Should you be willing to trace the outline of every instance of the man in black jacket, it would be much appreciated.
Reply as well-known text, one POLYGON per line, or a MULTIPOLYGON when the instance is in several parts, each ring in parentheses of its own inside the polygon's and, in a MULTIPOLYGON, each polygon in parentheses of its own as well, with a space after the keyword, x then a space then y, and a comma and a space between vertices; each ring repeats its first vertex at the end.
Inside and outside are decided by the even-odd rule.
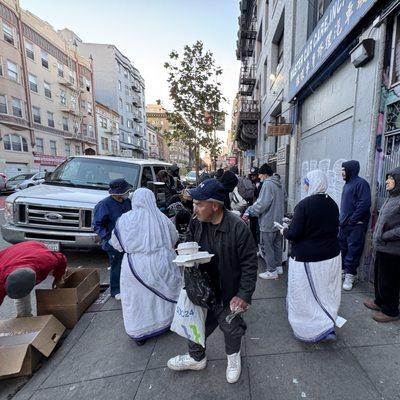
MULTIPOLYGON (((189 190, 189 194, 193 197, 195 217, 191 224, 192 239, 201 245, 201 250, 214 254, 211 262, 201 267, 209 273, 211 284, 217 298, 217 306, 212 310, 208 311, 206 322, 206 336, 210 335, 219 326, 224 334, 228 365, 226 373, 228 383, 235 383, 239 379, 241 371, 241 363, 240 354, 241 340, 246 330, 246 325, 241 316, 237 315, 229 324, 225 318, 232 312, 243 312, 248 309, 255 287, 257 276, 257 263, 255 243, 247 226, 239 217, 225 209, 223 205, 226 193, 224 187, 215 179, 210 179, 201 183, 197 188, 189 190)), ((204 347, 189 341, 189 354, 176 356, 168 361, 168 368, 175 370, 196 370, 205 369, 207 362, 204 347)))

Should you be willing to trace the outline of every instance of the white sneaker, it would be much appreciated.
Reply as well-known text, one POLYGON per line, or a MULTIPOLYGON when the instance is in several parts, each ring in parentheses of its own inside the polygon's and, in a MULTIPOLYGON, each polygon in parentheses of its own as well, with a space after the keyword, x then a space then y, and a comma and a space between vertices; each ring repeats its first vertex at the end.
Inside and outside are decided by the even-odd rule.
POLYGON ((115 300, 120 301, 121 301, 121 295, 120 294, 116 294, 114 297, 115 300))
POLYGON ((351 274, 347 274, 346 272, 342 288, 347 291, 348 291, 352 290, 356 276, 351 274))
POLYGON ((282 275, 284 273, 283 268, 282 266, 278 266, 276 270, 278 275, 282 275))
POLYGON ((207 359, 205 357, 203 360, 199 361, 194 360, 189 354, 185 354, 183 355, 179 355, 173 358, 169 359, 167 364, 168 368, 169 368, 176 371, 193 370, 201 370, 205 368, 206 368, 207 363, 207 359))
POLYGON ((278 279, 278 273, 277 271, 269 272, 271 271, 267 271, 263 273, 258 274, 261 279, 271 280, 276 279, 278 279))
POLYGON ((241 372, 241 360, 240 351, 237 353, 235 353, 231 355, 227 355, 228 364, 227 367, 226 374, 226 378, 228 383, 236 383, 239 379, 241 372))

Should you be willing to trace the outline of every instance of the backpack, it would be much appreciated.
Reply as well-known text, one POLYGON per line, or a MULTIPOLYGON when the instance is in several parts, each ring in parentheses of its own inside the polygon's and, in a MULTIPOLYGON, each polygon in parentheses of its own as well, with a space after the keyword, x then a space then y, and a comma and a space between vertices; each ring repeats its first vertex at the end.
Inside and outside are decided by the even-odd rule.
POLYGON ((234 211, 240 211, 240 212, 244 211, 247 206, 247 202, 246 201, 240 194, 237 187, 236 186, 234 190, 230 195, 231 205, 231 209, 234 211))
POLYGON ((253 184, 249 178, 247 177, 238 177, 238 181, 237 188, 239 193, 244 199, 248 201, 252 201, 254 197, 254 193, 255 189, 253 184))

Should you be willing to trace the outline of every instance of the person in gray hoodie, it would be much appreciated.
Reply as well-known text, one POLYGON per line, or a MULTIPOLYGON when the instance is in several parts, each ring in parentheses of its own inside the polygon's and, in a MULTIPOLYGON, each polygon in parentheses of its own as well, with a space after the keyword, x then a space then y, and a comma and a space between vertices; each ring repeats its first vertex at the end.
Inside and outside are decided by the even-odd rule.
POLYGON ((366 299, 363 304, 368 308, 377 312, 371 317, 378 322, 389 322, 399 319, 400 265, 400 166, 388 172, 386 183, 386 189, 389 193, 389 197, 383 205, 380 211, 374 232, 373 239, 374 250, 376 251, 375 262, 375 277, 374 281, 375 291, 375 299, 366 299))
POLYGON ((258 275, 263 279, 277 279, 279 274, 283 274, 282 263, 282 238, 278 229, 274 226, 274 222, 282 223, 284 215, 284 205, 285 197, 283 188, 279 176, 274 175, 274 172, 268 164, 263 164, 259 170, 259 177, 263 184, 258 198, 256 202, 246 210, 243 220, 248 220, 249 217, 258 217, 259 221, 262 257, 266 265, 266 271, 258 275))

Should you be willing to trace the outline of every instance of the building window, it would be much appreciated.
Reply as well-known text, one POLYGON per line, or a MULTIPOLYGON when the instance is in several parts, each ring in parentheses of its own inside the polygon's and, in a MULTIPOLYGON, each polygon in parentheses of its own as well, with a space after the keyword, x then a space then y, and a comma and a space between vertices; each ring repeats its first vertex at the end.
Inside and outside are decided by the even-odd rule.
POLYGON ((64 76, 64 69, 62 64, 58 62, 57 65, 57 72, 58 76, 63 78, 64 76))
POLYGON ((8 60, 7 59, 7 63, 8 75, 9 79, 17 82, 19 81, 19 77, 18 68, 17 64, 14 63, 8 60))
POLYGON ((71 107, 72 110, 76 110, 76 97, 72 95, 70 99, 71 107))
POLYGON ((102 150, 109 151, 109 142, 108 138, 102 137, 101 138, 101 142, 102 150))
POLYGON ((284 53, 284 33, 283 31, 277 43, 277 71, 279 71, 283 65, 283 61, 284 61, 283 57, 284 53))
POLYGON ((12 45, 14 45, 14 36, 13 29, 11 26, 7 24, 3 21, 3 34, 4 40, 12 45))
POLYGON ((20 136, 16 134, 8 134, 3 137, 4 148, 5 150, 23 152, 28 152, 28 147, 27 140, 21 136, 20 136))
POLYGON ((80 155, 81 153, 81 149, 80 145, 75 145, 75 153, 76 155, 80 155))
POLYGON ((4 76, 3 73, 3 60, 1 56, 0 57, 0 76, 4 76))
POLYGON ((122 111, 123 107, 123 102, 121 98, 119 98, 119 107, 122 111))
POLYGON ((307 34, 307 38, 311 35, 319 21, 321 20, 325 12, 330 4, 332 0, 312 0, 309 2, 308 13, 308 21, 307 34))
POLYGON ((126 103, 126 111, 129 112, 130 110, 130 104, 128 103, 126 103))
POLYGON ((36 137, 36 153, 43 154, 44 154, 44 140, 41 138, 36 137))
POLYGON ((29 73, 28 76, 28 78, 30 90, 36 93, 38 93, 38 89, 37 78, 35 75, 29 73))
POLYGON ((33 44, 27 41, 25 41, 25 45, 26 55, 28 59, 34 60, 34 49, 33 44))
POLYGON ((118 87, 119 91, 122 91, 122 85, 120 80, 118 80, 118 87))
POLYGON ((125 86, 125 95, 128 96, 129 96, 129 88, 126 84, 125 86))
POLYGON ((22 102, 20 99, 14 98, 12 100, 12 105, 13 115, 22 118, 22 102))
POLYGON ((112 152, 113 154, 117 154, 118 152, 118 142, 114 140, 111 140, 112 146, 112 152))
POLYGON ((94 129, 92 125, 88 125, 88 133, 89 137, 94 138, 94 129))
POLYGON ((65 143, 65 149, 64 147, 65 151, 66 157, 70 157, 71 155, 71 147, 70 143, 65 143))
POLYGON ((107 119, 103 117, 100 117, 100 126, 105 129, 107 129, 107 119))
POLYGON ((42 66, 46 68, 47 69, 49 68, 48 53, 42 50, 41 53, 41 60, 42 66))
POLYGON ((50 154, 54 156, 57 156, 57 152, 56 141, 54 141, 50 140, 50 154))
POLYGON ((92 104, 91 102, 87 102, 87 108, 88 114, 92 114, 92 104))
POLYGON ((0 95, 0 114, 7 114, 7 103, 6 96, 4 95, 0 95))
POLYGON ((82 110, 86 110, 86 101, 82 99, 80 101, 80 107, 82 110))
POLYGON ((82 123, 81 129, 82 127, 82 133, 85 135, 87 135, 87 125, 86 123, 82 123))
POLYGON ((73 72, 69 71, 69 82, 74 85, 75 84, 75 80, 73 72))
POLYGON ((79 77, 79 84, 81 88, 84 88, 84 78, 81 74, 79 77))
POLYGON ((128 78, 128 70, 126 69, 124 69, 124 77, 127 78, 128 78))
POLYGON ((51 86, 48 82, 44 82, 44 87, 45 97, 49 98, 50 100, 52 97, 51 90, 51 86))
POLYGON ((62 117, 63 130, 65 131, 69 131, 68 121, 68 117, 62 117))
POLYGON ((120 123, 123 127, 124 123, 124 119, 122 115, 120 117, 120 123))
POLYGON ((60 90, 60 104, 65 105, 66 105, 66 92, 64 90, 60 90))
POLYGON ((128 128, 132 128, 132 123, 130 119, 127 119, 127 126, 128 128))
POLYGON ((40 108, 32 106, 34 107, 32 107, 33 115, 33 119, 35 123, 37 123, 41 124, 41 117, 40 108))
POLYGON ((48 125, 49 127, 53 127, 55 126, 54 119, 54 115, 53 113, 48 111, 47 114, 48 121, 48 125))

